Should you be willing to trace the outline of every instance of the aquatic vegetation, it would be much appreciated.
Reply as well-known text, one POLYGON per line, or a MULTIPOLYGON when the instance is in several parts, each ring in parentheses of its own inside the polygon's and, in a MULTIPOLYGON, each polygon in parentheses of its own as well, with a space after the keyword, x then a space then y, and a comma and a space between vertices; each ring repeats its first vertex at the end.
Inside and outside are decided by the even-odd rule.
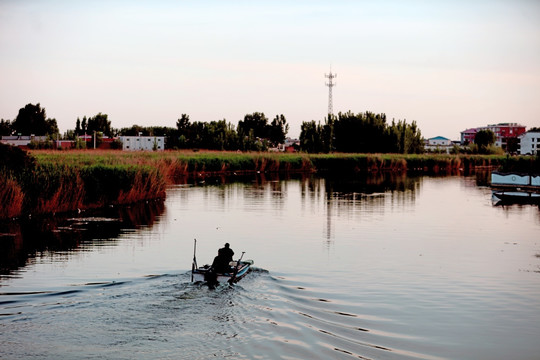
POLYGON ((191 151, 139 152, 87 150, 62 151, 40 150, 32 151, 27 155, 17 151, 9 156, 4 156, 7 150, 2 148, 0 159, 0 199, 5 205, 0 213, 0 218, 16 217, 25 214, 65 212, 110 205, 127 204, 149 199, 164 198, 167 185, 192 178, 198 178, 220 174, 231 175, 235 174, 313 172, 336 174, 375 172, 453 174, 472 171, 478 168, 496 168, 510 163, 525 167, 532 162, 526 157, 508 158, 504 156, 492 155, 403 154, 346 154, 342 153, 322 154, 255 152, 191 151), (17 161, 7 160, 16 157, 17 161))

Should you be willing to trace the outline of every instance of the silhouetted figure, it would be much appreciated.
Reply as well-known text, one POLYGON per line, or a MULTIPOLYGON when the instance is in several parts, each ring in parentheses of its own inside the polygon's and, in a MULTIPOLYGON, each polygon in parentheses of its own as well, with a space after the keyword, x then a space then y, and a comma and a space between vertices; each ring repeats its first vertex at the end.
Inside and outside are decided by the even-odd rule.
POLYGON ((234 251, 231 249, 229 243, 225 243, 224 247, 218 250, 218 254, 221 252, 223 256, 228 262, 232 262, 233 260, 234 251))
POLYGON ((233 254, 234 256, 234 251, 229 247, 229 243, 226 243, 224 248, 220 248, 218 251, 218 254, 214 259, 212 266, 213 271, 219 273, 230 273, 231 268, 229 264, 232 260, 233 254))

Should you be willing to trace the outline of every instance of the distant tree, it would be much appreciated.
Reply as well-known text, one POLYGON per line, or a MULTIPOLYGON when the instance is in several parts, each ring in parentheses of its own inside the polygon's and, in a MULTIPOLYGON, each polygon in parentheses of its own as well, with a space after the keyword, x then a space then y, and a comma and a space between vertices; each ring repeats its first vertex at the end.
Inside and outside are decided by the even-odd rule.
POLYGON ((423 140, 419 129, 414 121, 409 125, 404 120, 394 121, 388 127, 385 114, 375 114, 370 112, 354 114, 350 111, 346 113, 339 113, 337 117, 332 115, 326 120, 324 125, 318 124, 314 121, 302 123, 300 141, 302 150, 310 152, 330 152, 335 151, 339 152, 362 153, 420 153, 424 152, 423 140))
POLYGON ((192 137, 192 130, 190 122, 189 115, 185 114, 181 114, 181 118, 178 119, 176 124, 177 128, 177 132, 172 145, 171 143, 171 148, 177 147, 180 148, 188 148, 190 145, 190 140, 192 137))
POLYGON ((474 143, 480 146, 488 146, 494 144, 496 140, 496 137, 492 130, 481 130, 476 133, 474 140, 474 143))
POLYGON ((268 138, 271 143, 275 146, 278 144, 284 143, 287 132, 288 133, 289 127, 285 117, 282 113, 281 115, 276 115, 269 126, 268 134, 268 138))
POLYGON ((112 137, 111 121, 108 120, 108 115, 100 113, 88 119, 87 128, 87 133, 97 132, 101 132, 105 136, 112 137))
POLYGON ((133 125, 129 128, 122 128, 119 130, 119 134, 123 136, 138 136, 141 134, 145 136, 146 136, 150 135, 147 129, 141 126, 137 125, 133 125))
POLYGON ((482 154, 488 153, 488 148, 496 142, 496 137, 492 130, 481 130, 476 133, 475 137, 474 142, 477 145, 478 149, 477 148, 478 153, 484 153, 482 154))
POLYGON ((185 114, 182 114, 180 119, 178 119, 176 124, 177 126, 178 131, 179 130, 181 134, 187 130, 190 124, 190 122, 189 115, 185 114))
MULTIPOLYGON (((385 139, 384 135, 386 127, 386 114, 375 114, 370 112, 354 114, 350 111, 346 113, 339 113, 334 125, 335 143, 335 149, 340 152, 361 153, 369 153, 384 152, 385 144, 385 139)), ((401 134, 396 135, 401 136, 401 134)))
POLYGON ((59 133, 56 119, 51 119, 46 117, 46 112, 44 108, 41 108, 39 103, 35 105, 29 103, 23 108, 20 109, 18 114, 12 125, 14 132, 23 134, 24 135, 29 135, 33 134, 39 136, 48 135, 52 136, 59 133))
POLYGON ((9 120, 0 119, 0 136, 7 136, 11 135, 13 131, 12 128, 11 121, 9 120))
POLYGON ((245 134, 249 134, 250 130, 253 130, 253 135, 258 138, 268 138, 268 120, 264 114, 264 113, 255 112, 252 114, 246 114, 244 117, 244 121, 240 120, 238 124, 238 132, 242 131, 245 134))
POLYGON ((311 153, 319 153, 324 151, 324 145, 322 133, 322 127, 314 121, 308 122, 303 122, 301 126, 300 141, 300 148, 304 151, 311 153))
POLYGON ((73 130, 67 130, 64 134, 63 139, 70 140, 76 140, 76 132, 73 130))
POLYGON ((507 138, 506 141, 507 145, 506 150, 508 153, 513 154, 517 153, 520 143, 518 138, 516 137, 509 137, 511 138, 507 138))
POLYGON ((87 120, 86 116, 84 116, 81 124, 81 134, 85 134, 87 131, 87 120))
POLYGON ((76 126, 74 131, 75 135, 79 136, 84 134, 84 133, 81 128, 81 122, 79 116, 76 121, 76 126))

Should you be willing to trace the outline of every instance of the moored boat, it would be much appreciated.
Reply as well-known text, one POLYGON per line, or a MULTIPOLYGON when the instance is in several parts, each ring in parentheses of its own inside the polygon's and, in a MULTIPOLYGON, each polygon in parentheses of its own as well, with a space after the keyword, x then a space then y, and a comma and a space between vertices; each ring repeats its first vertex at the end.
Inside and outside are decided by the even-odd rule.
POLYGON ((520 191, 493 191, 492 195, 493 195, 494 200, 509 203, 540 203, 540 194, 536 193, 520 191))
POLYGON ((501 201, 507 203, 540 203, 540 176, 536 175, 516 173, 515 172, 509 173, 492 172, 491 177, 492 198, 497 201, 501 201))

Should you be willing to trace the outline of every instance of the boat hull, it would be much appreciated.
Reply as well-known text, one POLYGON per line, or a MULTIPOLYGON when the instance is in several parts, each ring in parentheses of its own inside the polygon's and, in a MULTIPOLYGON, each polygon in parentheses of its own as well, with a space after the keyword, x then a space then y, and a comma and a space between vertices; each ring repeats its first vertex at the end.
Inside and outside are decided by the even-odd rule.
POLYGON ((510 192, 494 191, 492 195, 493 195, 494 199, 504 202, 511 203, 540 203, 540 194, 517 191, 510 192))
MULTIPOLYGON (((242 279, 249 271, 253 261, 249 260, 241 262, 236 274, 235 276, 234 272, 234 268, 231 268, 231 272, 227 273, 217 273, 217 283, 223 283, 230 282, 233 278, 232 282, 235 283, 242 279)), ((206 277, 210 270, 210 265, 205 265, 204 267, 200 267, 192 271, 192 277, 194 282, 207 282, 206 277)))

